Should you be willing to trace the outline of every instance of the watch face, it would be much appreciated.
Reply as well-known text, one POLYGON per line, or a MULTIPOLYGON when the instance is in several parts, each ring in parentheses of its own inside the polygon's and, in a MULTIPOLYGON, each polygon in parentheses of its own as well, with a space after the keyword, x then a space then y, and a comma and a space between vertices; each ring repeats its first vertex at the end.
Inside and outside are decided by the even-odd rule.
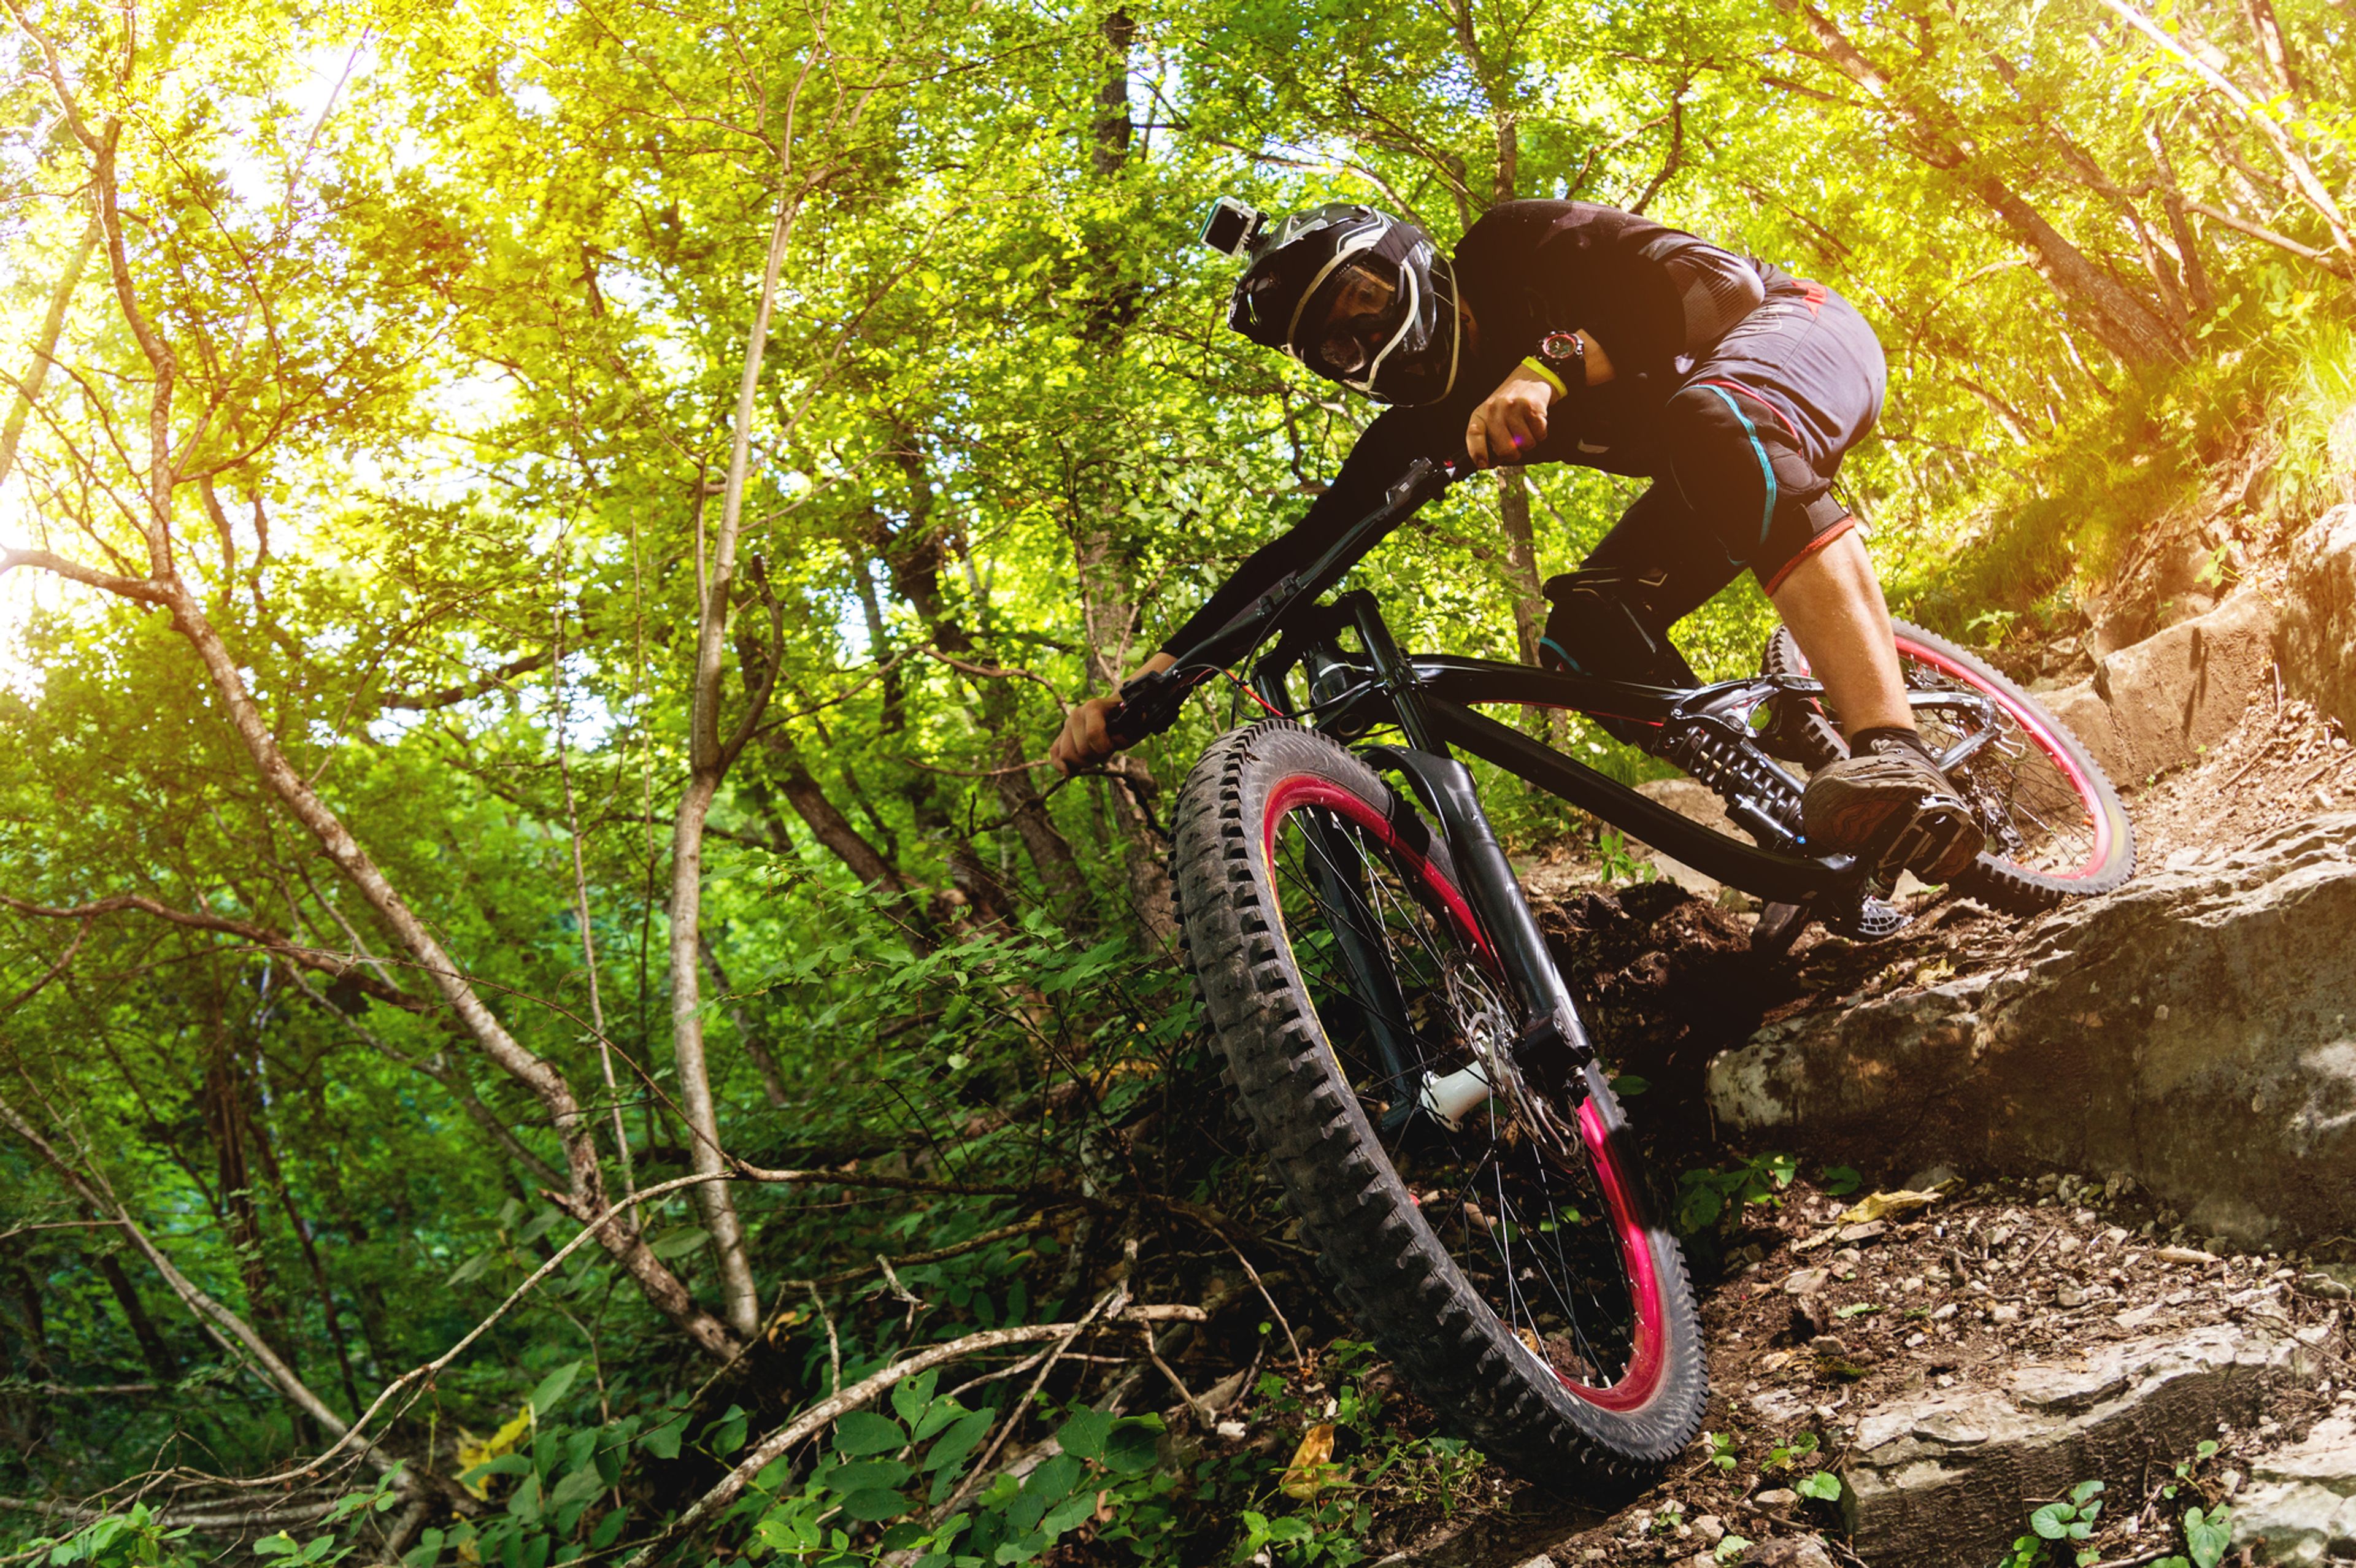
POLYGON ((1580 344, 1575 333, 1555 332, 1547 335, 1540 346, 1541 354, 1550 359, 1569 358, 1580 353, 1580 344))

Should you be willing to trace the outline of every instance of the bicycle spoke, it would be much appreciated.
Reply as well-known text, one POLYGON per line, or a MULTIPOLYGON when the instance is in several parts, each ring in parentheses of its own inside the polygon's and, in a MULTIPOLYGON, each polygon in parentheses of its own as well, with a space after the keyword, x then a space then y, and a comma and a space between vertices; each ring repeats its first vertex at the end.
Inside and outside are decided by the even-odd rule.
MULTIPOLYGON (((1379 1125, 1395 1088, 1374 1055, 1376 1019, 1415 1045, 1419 1070, 1440 1075, 1460 1070, 1515 1036, 1518 1011, 1408 862, 1321 808, 1304 807, 1280 827, 1274 863, 1290 933, 1338 1063, 1371 1122, 1379 1125), (1389 970, 1398 1002, 1381 1005, 1353 975, 1331 931, 1344 927, 1389 970), (1340 909, 1327 901, 1341 888, 1351 890, 1340 909)), ((1426 1192, 1425 1218, 1468 1280, 1540 1361, 1590 1382, 1613 1381, 1633 1360, 1634 1323, 1629 1285, 1600 1188, 1579 1180, 1543 1155, 1537 1134, 1519 1125, 1509 1101, 1502 1098, 1466 1116, 1453 1133, 1423 1121, 1408 1146, 1405 1132, 1384 1134, 1400 1177, 1426 1192)))

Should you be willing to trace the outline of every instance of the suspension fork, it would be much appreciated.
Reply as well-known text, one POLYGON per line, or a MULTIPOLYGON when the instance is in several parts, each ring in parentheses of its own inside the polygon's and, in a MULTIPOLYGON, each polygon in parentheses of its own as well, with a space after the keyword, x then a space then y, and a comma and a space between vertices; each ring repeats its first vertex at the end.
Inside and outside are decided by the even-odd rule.
POLYGON ((1438 816, 1474 913, 1529 1022, 1515 1046, 1516 1061, 1550 1094, 1561 1095, 1594 1053, 1569 993, 1561 979, 1500 843, 1482 809, 1471 772, 1450 752, 1424 706, 1419 680, 1386 625, 1372 594, 1358 590, 1337 597, 1333 608, 1350 616, 1408 745, 1368 747, 1368 752, 1405 772, 1427 806, 1438 816))

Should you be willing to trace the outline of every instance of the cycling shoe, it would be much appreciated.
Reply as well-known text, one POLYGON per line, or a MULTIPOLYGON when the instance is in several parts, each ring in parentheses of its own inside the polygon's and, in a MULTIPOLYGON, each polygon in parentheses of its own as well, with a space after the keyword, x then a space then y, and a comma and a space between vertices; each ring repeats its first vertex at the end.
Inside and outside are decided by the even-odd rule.
POLYGON ((1817 851, 1851 854, 1868 859, 1890 877, 1903 869, 1927 882, 1947 882, 1969 867, 1984 847, 1984 833, 1968 806, 1943 773, 1912 747, 1886 742, 1873 750, 1830 764, 1812 776, 1803 797, 1803 820, 1810 847, 1817 851))

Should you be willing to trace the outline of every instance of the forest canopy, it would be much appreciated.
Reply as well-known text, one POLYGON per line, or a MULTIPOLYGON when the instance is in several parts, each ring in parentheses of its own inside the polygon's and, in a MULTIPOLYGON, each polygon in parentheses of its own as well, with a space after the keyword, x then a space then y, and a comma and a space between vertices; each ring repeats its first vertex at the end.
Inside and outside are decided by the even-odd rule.
MULTIPOLYGON (((519 6, 5 0, 0 231, 0 1556, 67 1539, 83 1561, 176 1563, 239 1543, 305 1560, 546 1562, 843 1550, 1027 1562, 1083 1526, 1105 1561, 1226 1559, 1272 1483, 1171 1464, 1151 1416, 1170 1390, 1080 1398, 1075 1325, 1178 1323, 1215 1268, 1268 1307, 1266 1365, 1307 1365, 1266 1273, 1295 1269, 1239 1137, 1193 1133, 1219 1092, 1171 944, 1167 794, 1241 699, 1206 685, 1176 730, 1099 775, 1062 782, 1041 762, 1067 702, 1111 689, 1249 551, 1299 515, 1375 411, 1224 329, 1234 263, 1192 242, 1219 193, 1278 211, 1343 197, 1405 213, 1448 244, 1497 202, 1565 196, 1622 206, 1834 285, 1873 323, 1892 373, 1882 427, 1843 475, 1894 598, 1919 621, 1987 646, 2062 624, 2145 524, 2261 453, 2266 490, 2234 525, 2254 540, 2318 504, 2326 422, 2356 394, 2356 19, 2344 0, 1511 3, 910 6, 847 0, 519 6), (1005 1480, 996 1456, 1053 1431, 1062 1493, 1005 1480)), ((1530 656, 1547 574, 1571 568, 1635 493, 1632 482, 1554 466, 1468 483, 1360 569, 1405 636, 1454 652, 1530 656)), ((1772 613, 1741 586, 1680 635, 1705 672, 1751 668, 1772 613)), ((1521 845, 1583 829, 1567 808, 1500 788, 1497 814, 1521 845)), ((1473 1461, 1441 1443, 1413 1456, 1430 1486, 1473 1461)))

